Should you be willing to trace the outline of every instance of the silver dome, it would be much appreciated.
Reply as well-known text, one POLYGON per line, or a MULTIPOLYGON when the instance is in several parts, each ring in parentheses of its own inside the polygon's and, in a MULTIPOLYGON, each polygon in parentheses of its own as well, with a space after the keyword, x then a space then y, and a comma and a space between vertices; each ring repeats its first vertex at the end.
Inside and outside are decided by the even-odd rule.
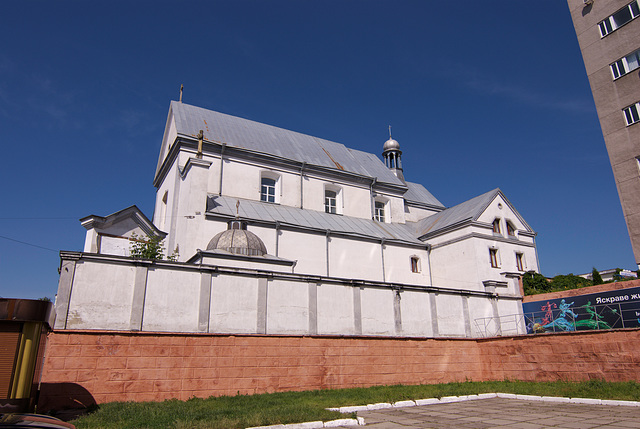
POLYGON ((398 150, 400 149, 400 146, 398 142, 392 138, 391 138, 385 142, 383 147, 383 151, 398 150))
POLYGON ((253 233, 246 230, 246 226, 245 222, 233 221, 229 223, 229 229, 215 235, 208 244, 206 250, 223 250, 235 254, 243 255, 260 256, 267 254, 266 247, 260 238, 253 233))

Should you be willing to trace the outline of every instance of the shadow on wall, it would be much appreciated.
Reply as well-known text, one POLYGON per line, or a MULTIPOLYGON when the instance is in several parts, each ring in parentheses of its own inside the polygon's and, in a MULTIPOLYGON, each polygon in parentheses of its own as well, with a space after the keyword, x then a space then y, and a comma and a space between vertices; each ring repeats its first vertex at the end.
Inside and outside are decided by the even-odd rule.
POLYGON ((73 383, 42 383, 40 389, 40 393, 38 405, 38 412, 43 413, 55 410, 77 409, 82 410, 96 406, 96 402, 91 393, 81 385, 73 383))

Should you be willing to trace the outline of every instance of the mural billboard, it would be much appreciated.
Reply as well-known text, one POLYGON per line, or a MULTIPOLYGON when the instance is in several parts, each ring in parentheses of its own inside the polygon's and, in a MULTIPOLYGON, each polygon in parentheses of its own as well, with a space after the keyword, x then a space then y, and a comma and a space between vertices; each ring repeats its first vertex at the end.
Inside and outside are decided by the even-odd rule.
POLYGON ((555 332, 640 327, 640 287, 631 288, 555 299, 523 303, 523 311, 527 328, 527 333, 531 334, 549 332, 555 332))

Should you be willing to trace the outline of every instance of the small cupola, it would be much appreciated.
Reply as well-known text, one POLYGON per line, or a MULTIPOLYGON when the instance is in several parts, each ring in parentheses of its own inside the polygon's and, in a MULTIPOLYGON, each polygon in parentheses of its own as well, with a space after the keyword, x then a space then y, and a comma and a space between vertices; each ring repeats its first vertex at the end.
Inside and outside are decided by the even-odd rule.
POLYGON ((401 160, 402 151, 400 150, 400 146, 398 142, 392 138, 391 133, 391 126, 389 126, 389 139, 384 143, 383 148, 383 152, 382 154, 386 167, 392 170, 396 176, 404 182, 403 171, 401 160))
POLYGON ((228 229, 215 235, 210 241, 207 246, 207 250, 223 250, 233 254, 253 256, 262 256, 267 254, 266 247, 261 239, 253 233, 247 230, 247 222, 235 219, 228 222, 228 229))

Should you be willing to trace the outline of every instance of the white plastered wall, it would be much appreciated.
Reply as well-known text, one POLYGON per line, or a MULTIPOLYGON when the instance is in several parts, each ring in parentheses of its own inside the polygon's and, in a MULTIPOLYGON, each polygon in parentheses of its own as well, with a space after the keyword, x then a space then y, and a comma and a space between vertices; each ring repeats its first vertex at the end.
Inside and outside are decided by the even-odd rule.
POLYGON ((318 334, 341 334, 345 335, 354 334, 354 326, 355 328, 354 315, 353 289, 339 285, 329 284, 323 284, 317 287, 317 328, 318 334))
POLYGON ((362 321, 362 333, 365 335, 396 335, 395 328, 394 307, 393 307, 395 291, 387 289, 362 288, 360 293, 362 321))
POLYGON ((308 286, 306 283, 277 280, 268 282, 267 307, 267 333, 272 334, 304 334, 308 333, 309 327, 309 297, 308 286))
POLYGON ((144 304, 145 308, 142 329, 146 331, 192 332, 198 331, 199 285, 200 275, 196 272, 148 269, 147 282, 144 304))
POLYGON ((452 336, 454 337, 465 336, 465 322, 463 308, 462 297, 458 295, 438 294, 436 296, 438 329, 440 336, 452 336))
POLYGON ((135 267, 128 265, 89 263, 77 262, 71 292, 66 329, 103 329, 128 330, 130 326, 130 317, 132 309, 132 304, 135 267))
POLYGON ((402 329, 403 335, 412 336, 433 336, 432 327, 432 323, 429 294, 424 292, 404 291, 400 294, 402 329))
POLYGON ((210 332, 227 333, 255 333, 257 328, 258 298, 258 280, 254 278, 227 276, 212 276, 210 317, 209 324, 210 332))
POLYGON ((382 266, 381 243, 372 241, 361 241, 332 236, 329 243, 330 253, 330 271, 329 275, 336 277, 373 280, 382 281, 382 266))

